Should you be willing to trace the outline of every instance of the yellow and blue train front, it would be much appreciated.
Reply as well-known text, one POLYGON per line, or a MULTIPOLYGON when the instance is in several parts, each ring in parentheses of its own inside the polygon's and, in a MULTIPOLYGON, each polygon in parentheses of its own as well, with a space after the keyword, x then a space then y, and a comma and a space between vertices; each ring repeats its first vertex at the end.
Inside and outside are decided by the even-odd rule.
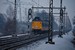
POLYGON ((41 33, 42 29, 42 22, 40 21, 33 21, 32 24, 32 32, 37 33, 41 33))

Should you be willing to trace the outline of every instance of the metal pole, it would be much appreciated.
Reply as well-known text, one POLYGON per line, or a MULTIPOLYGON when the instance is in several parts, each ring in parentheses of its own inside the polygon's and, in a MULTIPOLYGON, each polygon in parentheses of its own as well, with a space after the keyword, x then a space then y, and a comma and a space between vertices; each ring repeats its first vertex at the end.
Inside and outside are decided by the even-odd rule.
MULTIPOLYGON (((65 27, 66 22, 65 21, 65 17, 66 17, 65 14, 62 15, 65 15, 63 16, 64 24, 64 29, 63 27, 64 32, 63 32, 65 35, 65 30, 66 32, 65 27)), ((64 8, 64 13, 65 13, 65 9, 64 8)))
POLYGON ((59 31, 59 36, 57 37, 62 37, 63 31, 63 13, 62 4, 62 0, 60 2, 60 20, 59 31))
POLYGON ((20 20, 22 23, 21 11, 21 1, 19 0, 19 4, 20 16, 20 20))
POLYGON ((48 42, 45 43, 47 43, 54 44, 53 40, 52 42, 53 34, 53 0, 50 0, 49 3, 49 24, 48 29, 49 27, 48 34, 48 42))
POLYGON ((14 12, 13 24, 13 37, 14 37, 18 36, 16 34, 16 16, 17 12, 16 7, 16 0, 15 1, 14 12))

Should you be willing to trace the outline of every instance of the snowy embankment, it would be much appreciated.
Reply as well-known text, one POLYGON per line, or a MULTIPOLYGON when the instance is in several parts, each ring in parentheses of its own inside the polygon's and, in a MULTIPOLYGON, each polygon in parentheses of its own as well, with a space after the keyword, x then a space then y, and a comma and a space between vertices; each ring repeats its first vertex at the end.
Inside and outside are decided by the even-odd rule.
POLYGON ((63 38, 58 38, 56 35, 53 39, 53 42, 54 40, 55 44, 45 44, 45 43, 47 40, 47 38, 40 41, 34 43, 30 45, 29 44, 26 48, 25 46, 21 48, 16 49, 19 50, 75 50, 74 46, 71 42, 73 39, 74 38, 71 32, 65 35, 63 35, 63 38))

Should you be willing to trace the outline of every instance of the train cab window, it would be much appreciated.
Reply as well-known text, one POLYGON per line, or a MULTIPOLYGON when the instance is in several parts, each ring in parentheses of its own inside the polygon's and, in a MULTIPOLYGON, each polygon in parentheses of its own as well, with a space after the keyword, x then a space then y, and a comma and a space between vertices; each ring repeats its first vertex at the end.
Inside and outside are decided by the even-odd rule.
POLYGON ((40 17, 36 17, 32 20, 35 21, 41 21, 40 17))

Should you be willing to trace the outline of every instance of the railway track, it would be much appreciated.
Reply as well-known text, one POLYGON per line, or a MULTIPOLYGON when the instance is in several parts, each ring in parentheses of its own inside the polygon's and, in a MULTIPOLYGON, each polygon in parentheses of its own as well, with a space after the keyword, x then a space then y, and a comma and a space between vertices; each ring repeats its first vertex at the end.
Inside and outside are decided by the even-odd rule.
MULTIPOLYGON (((47 33, 45 34, 38 35, 40 34, 36 35, 27 35, 21 36, 14 38, 4 38, 0 39, 0 50, 10 50, 14 48, 16 48, 23 45, 28 44, 31 42, 33 42, 47 37, 47 33)), ((54 32, 53 35, 57 35, 58 33, 59 32, 54 32)))
POLYGON ((18 37, 16 38, 7 39, 3 40, 5 39, 0 40, 1 41, 0 46, 0 50, 11 50, 11 49, 19 46, 22 45, 32 42, 38 40, 48 37, 47 36, 46 34, 41 34, 41 35, 29 36, 18 37))

